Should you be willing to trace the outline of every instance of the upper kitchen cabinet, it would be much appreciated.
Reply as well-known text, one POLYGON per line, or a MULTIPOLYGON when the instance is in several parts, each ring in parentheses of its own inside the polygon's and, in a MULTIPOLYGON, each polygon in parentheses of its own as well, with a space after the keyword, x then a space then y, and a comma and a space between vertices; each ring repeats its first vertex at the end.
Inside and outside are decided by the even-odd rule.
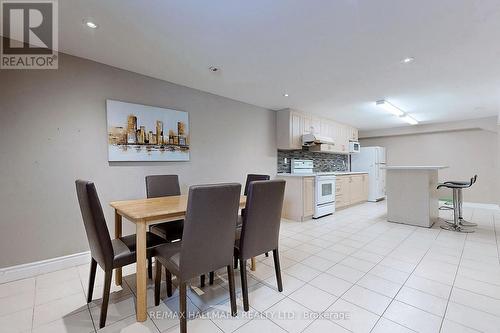
POLYGON ((308 124, 303 115, 294 111, 287 109, 288 110, 277 111, 277 143, 278 149, 301 149, 302 145, 301 136, 303 135, 308 124))
POLYGON ((321 136, 333 138, 334 142, 334 147, 330 152, 334 153, 349 154, 349 141, 357 141, 358 137, 358 129, 347 125, 341 124, 329 119, 309 115, 289 109, 277 111, 277 141, 278 149, 290 150, 302 148, 302 134, 313 134, 321 136))

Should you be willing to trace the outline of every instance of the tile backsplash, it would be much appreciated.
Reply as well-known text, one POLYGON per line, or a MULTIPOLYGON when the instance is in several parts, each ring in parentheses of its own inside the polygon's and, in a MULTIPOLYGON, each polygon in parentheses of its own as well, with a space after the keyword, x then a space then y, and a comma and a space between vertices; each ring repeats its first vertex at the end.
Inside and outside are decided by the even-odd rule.
POLYGON ((290 159, 308 159, 314 161, 314 172, 348 171, 348 155, 313 152, 305 150, 278 150, 278 158, 277 167, 278 173, 291 173, 290 159), (283 163, 285 158, 287 158, 287 164, 283 163))

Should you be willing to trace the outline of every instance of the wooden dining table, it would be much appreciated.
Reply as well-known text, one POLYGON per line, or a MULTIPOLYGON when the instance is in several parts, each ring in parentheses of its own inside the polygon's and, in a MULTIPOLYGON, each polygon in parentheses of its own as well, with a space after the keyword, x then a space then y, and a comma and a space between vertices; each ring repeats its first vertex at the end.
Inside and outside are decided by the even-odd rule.
MULTIPOLYGON (((125 218, 136 225, 136 282, 137 292, 136 315, 137 321, 145 321, 147 318, 147 268, 146 241, 147 227, 154 224, 178 220, 184 218, 186 213, 188 196, 185 195, 174 196, 133 200, 117 201, 111 202, 110 206, 114 208, 115 212, 115 238, 122 237, 122 218, 125 218)), ((116 285, 122 285, 122 268, 117 268, 115 272, 115 281, 116 285)), ((246 196, 240 196, 240 208, 244 208, 246 201, 246 196)), ((252 269, 255 269, 255 260, 253 257, 252 262, 252 269)))

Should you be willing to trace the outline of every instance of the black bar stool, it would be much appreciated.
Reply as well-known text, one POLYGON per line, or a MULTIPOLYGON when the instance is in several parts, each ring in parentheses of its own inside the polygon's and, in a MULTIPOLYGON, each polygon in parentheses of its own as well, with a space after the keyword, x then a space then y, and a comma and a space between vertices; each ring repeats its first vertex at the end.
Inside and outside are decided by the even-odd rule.
MULTIPOLYGON (((463 187, 458 189, 459 211, 459 223, 461 226, 468 227, 474 227, 478 225, 475 223, 470 222, 466 221, 463 217, 463 195, 462 191, 463 187)), ((471 187, 477 180, 477 175, 473 175, 475 176, 469 181, 448 181, 444 183, 446 184, 467 185, 469 185, 466 187, 471 187)))
POLYGON ((447 188, 452 189, 453 193, 453 222, 446 221, 448 225, 441 226, 442 229, 459 232, 468 233, 474 232, 474 230, 468 229, 466 228, 469 227, 477 226, 477 224, 469 222, 464 219, 462 215, 463 211, 462 207, 463 203, 462 189, 471 187, 475 183, 477 179, 477 174, 471 180, 467 182, 461 181, 448 181, 438 185, 437 189, 443 188, 447 188))

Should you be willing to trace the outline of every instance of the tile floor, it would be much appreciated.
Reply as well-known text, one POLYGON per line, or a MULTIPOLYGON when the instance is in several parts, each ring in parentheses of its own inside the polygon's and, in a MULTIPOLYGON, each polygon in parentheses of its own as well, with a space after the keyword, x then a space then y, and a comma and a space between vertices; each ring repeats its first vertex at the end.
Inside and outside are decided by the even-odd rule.
MULTIPOLYGON (((258 257, 258 269, 249 278, 251 312, 243 313, 238 292, 239 314, 236 318, 229 317, 229 295, 227 291, 227 277, 223 271, 217 273, 215 285, 204 287, 202 295, 197 287, 189 291, 189 310, 192 319, 188 323, 188 332, 383 332, 500 332, 500 267, 499 262, 500 212, 482 209, 466 209, 466 218, 481 225, 474 234, 458 234, 442 230, 437 226, 427 229, 389 223, 385 221, 386 206, 382 203, 367 203, 343 210, 320 220, 298 223, 283 221, 281 231, 281 257, 284 293, 277 293, 272 258, 258 257)), ((0 285, 0 332, 84 332, 95 332, 98 323, 103 280, 102 272, 98 273, 93 303, 87 304, 85 299, 88 277, 88 264, 27 279, 0 285)), ((178 320, 172 316, 178 306, 177 294, 154 307, 152 285, 148 289, 149 316, 147 322, 135 323, 135 279, 133 265, 125 270, 126 276, 122 287, 113 286, 106 327, 101 332, 179 332, 178 320)))

